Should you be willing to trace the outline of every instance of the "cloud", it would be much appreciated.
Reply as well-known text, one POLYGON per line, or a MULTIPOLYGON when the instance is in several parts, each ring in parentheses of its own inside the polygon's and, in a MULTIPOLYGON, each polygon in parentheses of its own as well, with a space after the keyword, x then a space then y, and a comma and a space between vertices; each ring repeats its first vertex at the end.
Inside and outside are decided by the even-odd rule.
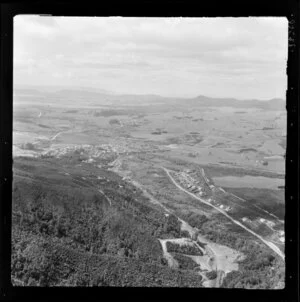
POLYGON ((49 82, 54 83, 80 85, 86 84, 89 78, 96 85, 106 85, 120 92, 151 93, 190 95, 203 94, 243 98, 245 87, 251 86, 253 91, 247 90, 251 97, 261 98, 284 97, 286 85, 287 35, 287 20, 283 18, 123 18, 119 17, 107 18, 45 17, 37 16, 16 16, 14 22, 14 70, 16 83, 24 84, 45 83, 49 82), (57 75, 69 75, 60 77, 57 75))
POLYGON ((88 62, 84 62, 82 63, 76 64, 76 63, 71 66, 72 67, 79 68, 83 68, 102 69, 123 69, 142 68, 149 68, 152 66, 148 63, 144 62, 134 62, 118 63, 112 64, 106 63, 88 62))

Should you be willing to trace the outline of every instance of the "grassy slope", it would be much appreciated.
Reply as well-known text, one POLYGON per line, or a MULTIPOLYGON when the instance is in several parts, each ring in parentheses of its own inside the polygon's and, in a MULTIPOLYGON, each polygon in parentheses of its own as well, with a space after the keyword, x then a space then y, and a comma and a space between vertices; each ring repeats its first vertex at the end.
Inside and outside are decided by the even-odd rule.
POLYGON ((284 220, 285 210, 285 203, 284 190, 276 190, 252 188, 224 188, 225 190, 238 196, 248 201, 249 203, 254 204, 269 212, 274 214, 280 219, 284 220))

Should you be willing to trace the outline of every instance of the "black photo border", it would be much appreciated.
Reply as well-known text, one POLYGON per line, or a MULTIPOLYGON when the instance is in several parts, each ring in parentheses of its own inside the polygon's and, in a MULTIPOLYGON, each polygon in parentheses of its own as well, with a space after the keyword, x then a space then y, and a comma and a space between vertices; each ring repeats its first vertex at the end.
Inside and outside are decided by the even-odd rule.
POLYGON ((56 298, 70 299, 121 300, 148 300, 219 301, 229 300, 242 301, 298 301, 299 293, 299 156, 299 15, 300 7, 299 0, 272 1, 260 0, 235 1, 231 0, 219 1, 163 0, 130 0, 118 1, 114 0, 103 2, 99 1, 97 5, 91 1, 87 0, 82 2, 66 1, 29 1, 0 3, 0 47, 1 51, 0 56, 0 295, 2 299, 7 300, 19 298, 24 299, 39 299, 44 300, 56 298), (272 290, 264 290, 192 288, 117 288, 113 287, 87 288, 69 288, 57 287, 45 288, 12 286, 10 281, 11 249, 12 174, 12 151, 13 91, 13 17, 20 14, 38 14, 58 16, 108 16, 189 17, 227 17, 268 16, 287 17, 289 24, 288 60, 287 66, 288 86, 286 94, 287 124, 286 181, 285 199, 286 207, 285 227, 286 235, 286 283, 284 289, 272 290))

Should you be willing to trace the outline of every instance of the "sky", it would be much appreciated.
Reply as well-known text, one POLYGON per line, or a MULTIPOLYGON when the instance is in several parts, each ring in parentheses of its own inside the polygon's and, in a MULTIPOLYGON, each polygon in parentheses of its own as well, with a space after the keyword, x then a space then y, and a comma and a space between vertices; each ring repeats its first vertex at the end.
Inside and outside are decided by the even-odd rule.
POLYGON ((241 18, 133 18, 111 17, 107 18, 93 17, 62 17, 19 15, 14 18, 14 87, 23 86, 44 86, 89 87, 106 90, 115 93, 140 94, 156 94, 164 96, 185 97, 195 97, 199 95, 214 97, 232 97, 240 99, 258 99, 285 98, 287 83, 286 69, 288 46, 288 22, 286 18, 261 17, 241 18))

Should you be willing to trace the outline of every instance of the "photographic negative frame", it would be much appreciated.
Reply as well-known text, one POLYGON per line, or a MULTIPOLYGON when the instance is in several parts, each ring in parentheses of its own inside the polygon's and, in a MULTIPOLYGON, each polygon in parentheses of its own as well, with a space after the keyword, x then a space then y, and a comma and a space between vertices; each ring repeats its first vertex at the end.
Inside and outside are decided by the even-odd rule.
POLYGON ((61 2, 39 2, 5 3, 1 4, 1 63, 0 114, 1 164, 0 175, 1 205, 0 203, 1 223, 0 235, 1 263, 0 272, 1 294, 4 299, 19 298, 53 298, 57 297, 80 298, 92 297, 96 299, 102 298, 111 299, 144 299, 184 300, 228 300, 295 301, 299 295, 298 288, 299 248, 298 244, 299 232, 299 134, 299 8, 299 1, 225 1, 200 3, 196 1, 142 1, 112 1, 96 5, 88 2, 83 3, 61 2), (286 283, 284 289, 272 290, 255 290, 212 288, 116 288, 112 287, 90 288, 57 288, 17 287, 11 285, 11 243, 12 183, 13 179, 12 166, 13 161, 12 154, 13 92, 13 17, 22 14, 61 16, 81 16, 166 17, 224 17, 273 16, 287 17, 289 24, 288 59, 287 69, 288 81, 288 87, 286 95, 287 125, 286 176, 285 197, 286 213, 285 217, 286 239, 285 243, 286 251, 286 283))

